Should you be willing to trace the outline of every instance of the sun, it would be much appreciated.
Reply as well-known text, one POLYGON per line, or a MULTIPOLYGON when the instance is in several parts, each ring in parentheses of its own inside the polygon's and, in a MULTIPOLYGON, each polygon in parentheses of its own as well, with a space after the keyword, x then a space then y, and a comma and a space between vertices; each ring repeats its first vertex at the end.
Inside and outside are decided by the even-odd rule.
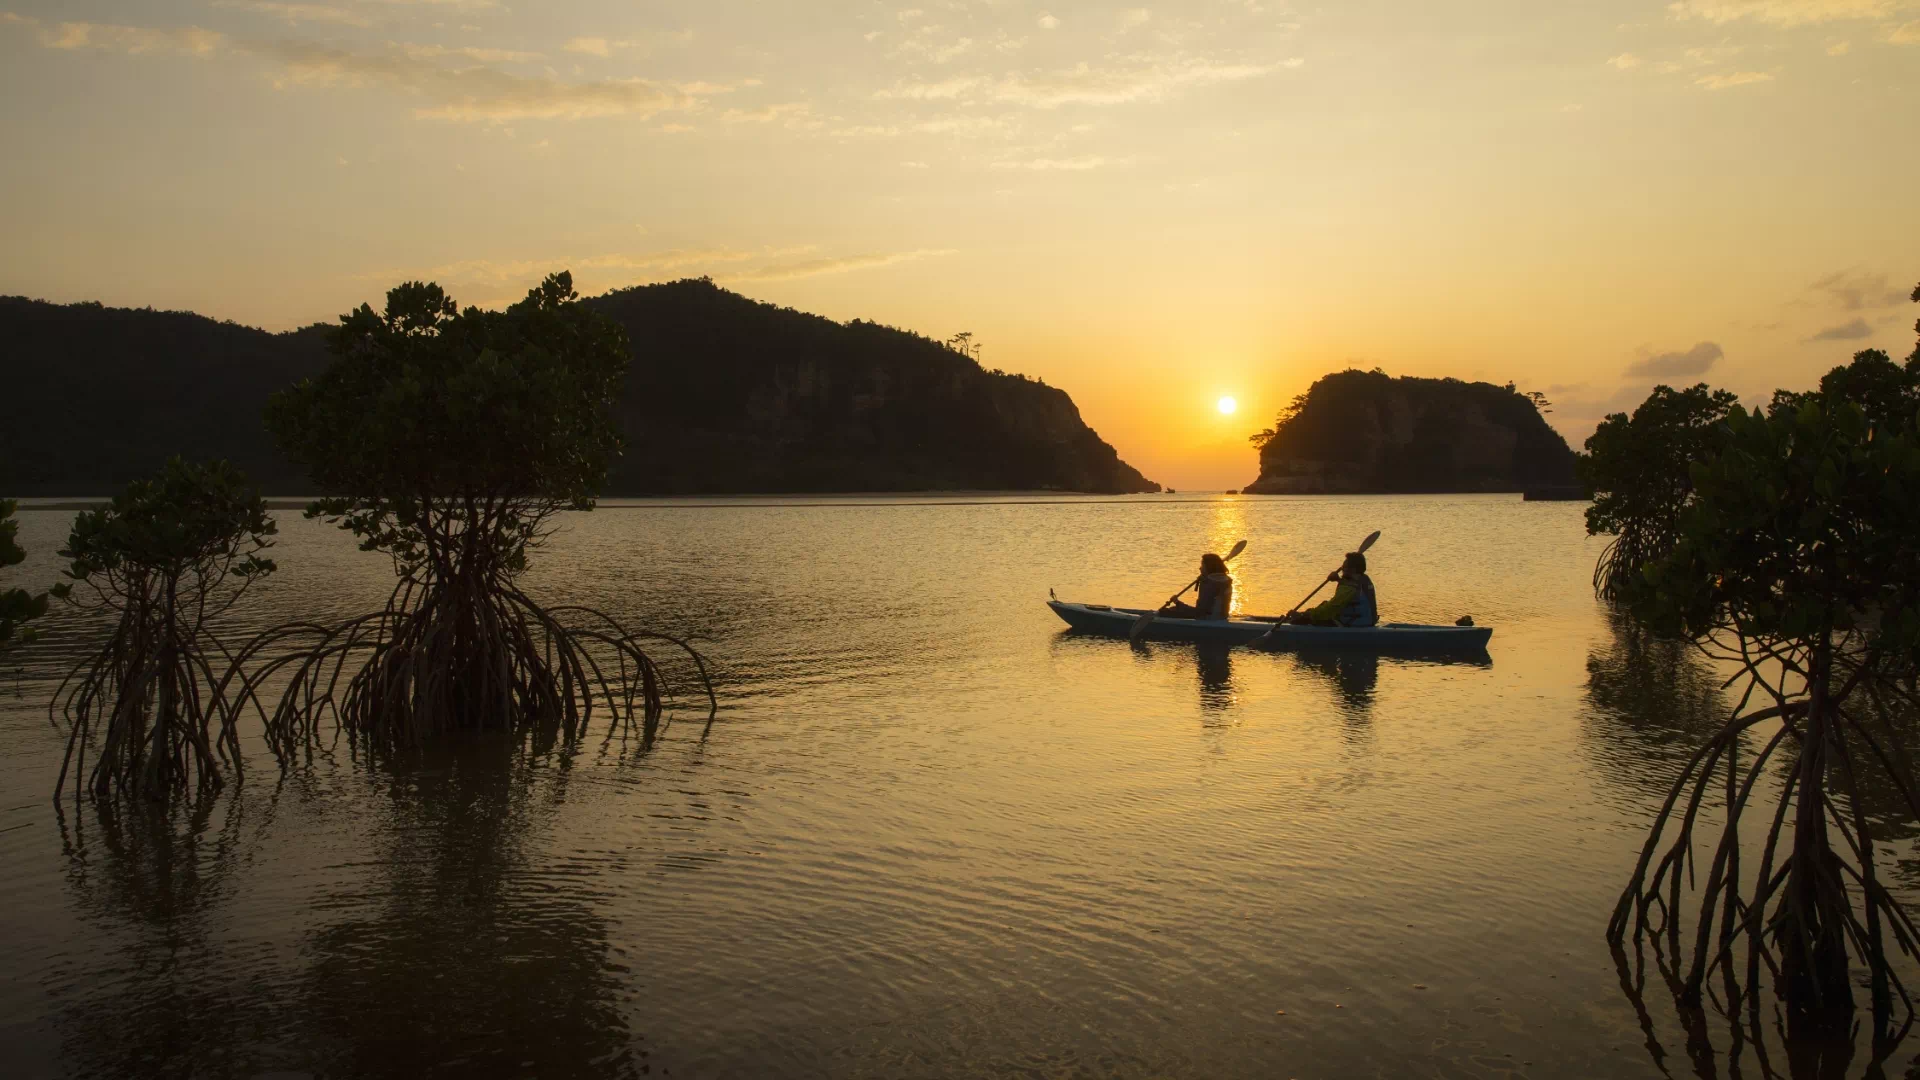
POLYGON ((1223 415, 1233 415, 1237 410, 1237 402, 1235 398, 1231 396, 1223 396, 1218 401, 1216 407, 1219 413, 1223 415))

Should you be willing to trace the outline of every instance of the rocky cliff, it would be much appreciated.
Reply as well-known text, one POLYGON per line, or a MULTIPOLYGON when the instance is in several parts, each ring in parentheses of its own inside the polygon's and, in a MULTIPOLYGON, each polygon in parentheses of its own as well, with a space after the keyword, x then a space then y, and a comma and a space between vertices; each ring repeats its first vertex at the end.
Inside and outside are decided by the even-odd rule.
MULTIPOLYGON (((1084 424, 1066 392, 1020 376, 985 370, 971 357, 922 336, 859 321, 847 324, 747 300, 702 280, 620 291, 587 301, 628 328, 635 354, 621 413, 630 447, 609 478, 608 495, 976 489, 1057 490, 1114 493, 1158 490, 1084 424)), ((228 458, 270 493, 308 492, 304 475, 278 455, 259 418, 268 395, 320 369, 328 359, 315 330, 276 334, 191 314, 0 298, 0 492, 9 495, 102 495, 154 470, 171 454, 228 458)))
POLYGON ((1512 388, 1457 380, 1388 376, 1383 372, 1350 370, 1324 376, 1292 403, 1273 428, 1253 438, 1260 450, 1261 476, 1244 491, 1257 494, 1451 492, 1513 491, 1574 483, 1574 455, 1563 438, 1546 423, 1534 400, 1512 388))

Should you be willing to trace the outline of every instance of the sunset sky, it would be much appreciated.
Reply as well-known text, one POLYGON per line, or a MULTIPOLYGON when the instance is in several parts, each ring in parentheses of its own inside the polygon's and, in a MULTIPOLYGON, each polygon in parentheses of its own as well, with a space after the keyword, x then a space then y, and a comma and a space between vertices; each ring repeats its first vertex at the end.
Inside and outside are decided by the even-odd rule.
POLYGON ((1577 447, 1603 413, 1635 404, 1654 382, 1706 379, 1751 396, 1808 383, 1860 347, 1911 349, 1920 244, 1920 0, 1696 0, 1631 2, 1190 0, 1134 6, 1022 0, 648 0, 0 0, 0 294, 186 309, 278 330, 332 316, 406 278, 435 278, 466 303, 511 300, 548 270, 570 267, 584 292, 705 273, 746 295, 843 319, 868 318, 941 337, 972 330, 988 365, 1038 376, 1071 392, 1089 423, 1153 479, 1182 488, 1239 487, 1258 472, 1245 437, 1321 373, 1348 366, 1516 383, 1554 399, 1553 420, 1577 447))

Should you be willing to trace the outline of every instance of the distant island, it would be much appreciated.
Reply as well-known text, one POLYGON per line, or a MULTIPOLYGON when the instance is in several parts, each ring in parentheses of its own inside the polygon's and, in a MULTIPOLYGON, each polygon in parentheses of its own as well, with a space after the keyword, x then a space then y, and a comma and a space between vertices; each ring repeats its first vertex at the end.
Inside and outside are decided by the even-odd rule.
MULTIPOLYGON (((701 278, 622 290, 587 301, 627 329, 635 354, 620 412, 629 447, 608 478, 609 496, 958 490, 1047 490, 1116 494, 1159 490, 1084 423, 1067 392, 1027 377, 983 368, 964 336, 950 343, 861 320, 845 323, 750 300, 701 278)), ((0 340, 6 340, 8 397, 16 406, 0 429, 0 491, 11 496, 96 495, 151 473, 170 455, 229 459, 269 492, 306 493, 306 476, 276 451, 261 421, 268 395, 316 372, 327 362, 319 326, 278 334, 187 313, 110 308, 92 303, 63 305, 0 297, 0 340)))
POLYGON ((1275 426, 1252 437, 1260 455, 1260 477, 1243 490, 1249 494, 1307 494, 1501 492, 1574 486, 1574 452, 1541 415, 1544 399, 1504 386, 1446 378, 1393 377, 1378 371, 1347 370, 1322 377, 1282 413, 1275 426))

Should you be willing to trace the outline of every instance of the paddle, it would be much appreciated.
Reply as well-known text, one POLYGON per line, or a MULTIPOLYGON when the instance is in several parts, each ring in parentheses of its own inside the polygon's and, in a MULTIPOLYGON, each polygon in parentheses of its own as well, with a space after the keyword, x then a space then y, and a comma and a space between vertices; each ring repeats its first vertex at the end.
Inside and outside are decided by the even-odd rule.
MULTIPOLYGON (((1297 613, 1323 589, 1326 584, 1330 583, 1339 572, 1337 569, 1334 574, 1321 581, 1311 593, 1287 613, 1288 618, 1297 613)), ((1377 530, 1364 539, 1354 551, 1363 555, 1378 539, 1382 533, 1377 530)))
MULTIPOLYGON (((1158 609, 1147 611, 1137 618, 1129 632, 1129 641, 1137 641, 1157 616, 1158 609)), ((1247 547, 1247 541, 1243 539, 1235 544, 1224 558, 1223 562, 1230 562, 1247 547)), ((1168 599, 1167 604, 1171 604, 1200 583, 1204 576, 1203 574, 1193 579, 1195 580, 1168 599)))

